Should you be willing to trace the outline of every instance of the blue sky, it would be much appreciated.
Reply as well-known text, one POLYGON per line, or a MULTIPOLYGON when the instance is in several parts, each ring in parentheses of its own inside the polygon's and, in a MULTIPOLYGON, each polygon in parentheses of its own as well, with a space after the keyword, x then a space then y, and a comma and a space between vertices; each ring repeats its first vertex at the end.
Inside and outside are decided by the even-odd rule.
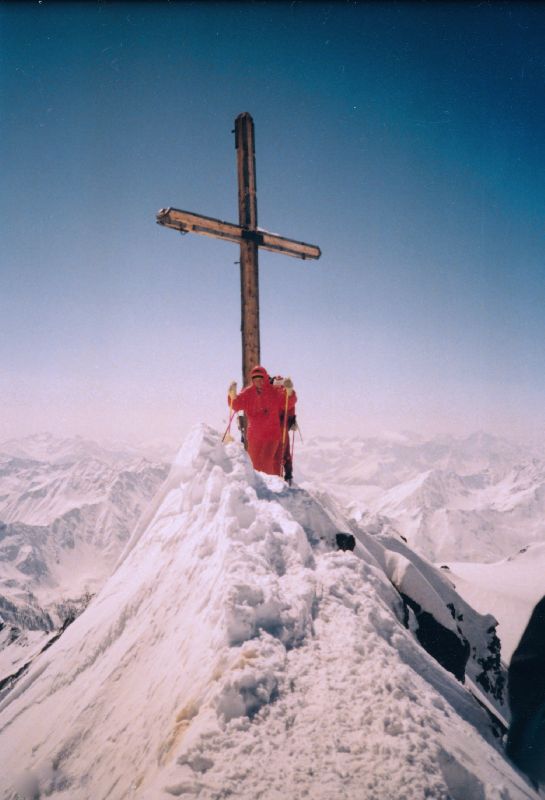
POLYGON ((465 432, 482 429, 518 436, 541 436, 544 427, 545 353, 545 95, 545 5, 516 3, 50 3, 46 1, 0 5, 0 152, 3 166, 1 287, 2 438, 40 431, 126 437, 179 436, 201 419, 220 429, 225 419, 225 386, 241 373, 238 247, 199 236, 182 236, 155 224, 156 210, 169 205, 234 221, 238 219, 233 122, 239 112, 250 111, 255 121, 259 225, 322 247, 321 261, 308 263, 268 253, 260 253, 262 363, 273 372, 291 374, 300 395, 299 413, 304 433, 369 433, 386 429, 465 432))

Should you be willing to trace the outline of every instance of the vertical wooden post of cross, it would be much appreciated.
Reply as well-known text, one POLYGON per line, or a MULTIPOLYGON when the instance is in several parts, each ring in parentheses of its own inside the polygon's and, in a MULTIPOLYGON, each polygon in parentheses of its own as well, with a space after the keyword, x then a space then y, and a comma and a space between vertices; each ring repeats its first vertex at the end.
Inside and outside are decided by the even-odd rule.
MULTIPOLYGON (((257 208, 254 126, 251 115, 245 111, 235 119, 235 143, 237 155, 238 194, 239 206, 239 225, 215 218, 170 207, 160 209, 156 216, 157 223, 184 233, 192 232, 236 243, 240 246, 241 303, 242 363, 243 385, 249 385, 251 369, 260 363, 258 252, 260 248, 302 259, 318 259, 322 253, 318 247, 257 228, 257 208)), ((244 442, 246 417, 242 415, 239 419, 244 442)))
POLYGON ((257 206, 254 126, 251 114, 244 112, 235 119, 235 143, 237 154, 238 193, 239 207, 239 224, 245 235, 240 244, 241 304, 242 362, 243 386, 249 383, 251 369, 260 363, 259 296, 258 265, 257 206))

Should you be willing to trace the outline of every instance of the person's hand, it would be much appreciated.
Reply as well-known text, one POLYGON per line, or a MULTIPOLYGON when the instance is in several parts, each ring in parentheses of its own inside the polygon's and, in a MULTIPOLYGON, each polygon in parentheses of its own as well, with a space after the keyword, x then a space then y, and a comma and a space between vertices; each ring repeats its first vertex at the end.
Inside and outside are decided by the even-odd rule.
POLYGON ((238 382, 234 381, 230 384, 228 391, 228 395, 231 400, 235 399, 237 395, 237 383, 238 382))
POLYGON ((284 387, 289 398, 293 393, 293 383, 290 377, 287 377, 284 381, 284 387))

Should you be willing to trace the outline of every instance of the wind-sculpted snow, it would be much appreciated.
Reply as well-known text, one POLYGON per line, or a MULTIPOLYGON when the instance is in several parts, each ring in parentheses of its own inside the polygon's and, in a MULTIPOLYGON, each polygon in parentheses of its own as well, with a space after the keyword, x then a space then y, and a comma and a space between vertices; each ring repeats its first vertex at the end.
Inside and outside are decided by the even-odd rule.
POLYGON ((2 798, 39 797, 78 800, 157 800, 180 797, 214 800, 231 796, 243 800, 301 798, 363 800, 463 799, 512 800, 537 797, 522 777, 508 765, 487 715, 468 690, 419 645, 396 583, 413 594, 457 634, 473 638, 494 621, 474 613, 456 594, 449 580, 393 536, 390 541, 360 529, 326 493, 286 487, 280 479, 254 472, 240 444, 221 445, 219 433, 200 425, 185 442, 163 487, 132 536, 114 574, 85 611, 0 702, 0 764, 7 765, 2 798), (337 531, 352 531, 358 540, 353 554, 333 550, 337 531), (446 607, 453 602, 454 618, 446 607))

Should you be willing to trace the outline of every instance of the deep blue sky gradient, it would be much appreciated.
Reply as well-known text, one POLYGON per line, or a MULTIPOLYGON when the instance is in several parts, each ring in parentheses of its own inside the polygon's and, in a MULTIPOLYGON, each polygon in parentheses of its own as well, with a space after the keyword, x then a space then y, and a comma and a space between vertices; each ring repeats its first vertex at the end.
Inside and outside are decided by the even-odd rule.
POLYGON ((259 223, 264 228, 320 245, 324 256, 313 264, 261 253, 262 362, 274 372, 291 373, 299 390, 301 422, 309 432, 367 432, 388 428, 462 432, 482 428, 537 437, 544 428, 545 354, 545 96, 545 5, 517 3, 43 3, 0 5, 0 149, 2 164, 1 364, 5 379, 0 434, 3 438, 37 430, 126 436, 179 435, 201 418, 220 428, 223 423, 225 385, 240 374, 240 309, 237 247, 202 237, 180 235, 155 225, 155 211, 169 205, 237 221, 233 120, 239 112, 250 111, 256 124, 259 223))

